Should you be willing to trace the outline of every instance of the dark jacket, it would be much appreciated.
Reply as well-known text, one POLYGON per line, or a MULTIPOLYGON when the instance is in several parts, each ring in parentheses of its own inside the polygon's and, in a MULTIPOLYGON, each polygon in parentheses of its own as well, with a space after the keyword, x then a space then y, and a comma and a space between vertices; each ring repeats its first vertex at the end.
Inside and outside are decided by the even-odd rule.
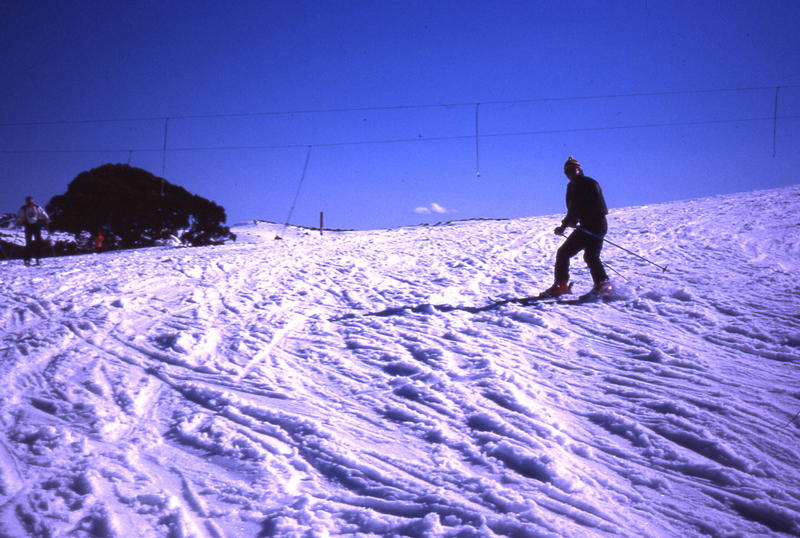
POLYGON ((578 225, 599 234, 605 234, 607 226, 605 216, 609 213, 601 189, 596 180, 582 175, 569 182, 566 193, 567 214, 563 220, 561 225, 574 227, 578 225))

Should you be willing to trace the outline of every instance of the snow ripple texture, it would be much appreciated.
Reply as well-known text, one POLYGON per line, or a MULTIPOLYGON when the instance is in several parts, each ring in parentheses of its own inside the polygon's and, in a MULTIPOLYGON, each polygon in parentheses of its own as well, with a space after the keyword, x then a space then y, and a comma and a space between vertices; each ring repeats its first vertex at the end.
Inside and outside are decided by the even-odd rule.
MULTIPOLYGON (((800 287, 800 186, 612 211, 608 238, 670 268, 666 273, 608 245, 603 257, 615 271, 615 295, 603 303, 522 305, 492 301, 532 295, 550 284, 559 216, 502 221, 472 221, 378 231, 317 234, 294 229, 275 242, 276 227, 262 223, 236 227, 238 243, 210 248, 142 250, 47 260, 42 267, 24 268, 19 261, 1 261, 0 526, 1 536, 757 536, 800 536, 800 419, 790 421, 800 409, 800 287)), ((577 257, 571 271, 579 293, 592 285, 587 270, 577 257)))

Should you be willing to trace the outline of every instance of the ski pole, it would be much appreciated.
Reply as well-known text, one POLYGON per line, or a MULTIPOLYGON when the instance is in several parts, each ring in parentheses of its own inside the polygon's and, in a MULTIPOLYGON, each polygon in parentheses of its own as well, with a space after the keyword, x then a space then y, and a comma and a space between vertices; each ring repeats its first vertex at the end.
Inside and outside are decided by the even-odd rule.
POLYGON ((655 266, 660 268, 663 272, 667 272, 667 267, 658 264, 642 256, 603 237, 585 229, 581 227, 575 228, 591 236, 606 242, 631 254, 655 266))
POLYGON ((621 277, 627 282, 631 281, 621 273, 612 267, 606 262, 602 262, 603 266, 616 274, 621 277))

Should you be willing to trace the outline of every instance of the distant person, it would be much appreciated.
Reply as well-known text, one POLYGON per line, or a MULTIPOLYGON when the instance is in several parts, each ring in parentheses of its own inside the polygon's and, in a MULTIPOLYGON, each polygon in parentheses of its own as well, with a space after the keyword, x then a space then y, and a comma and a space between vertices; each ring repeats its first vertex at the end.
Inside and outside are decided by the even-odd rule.
POLYGON ((98 230, 98 231, 95 238, 95 250, 98 252, 102 251, 103 247, 103 243, 105 238, 102 230, 98 230))
POLYGON ((24 226, 26 244, 24 257, 25 261, 25 265, 30 265, 32 257, 36 257, 36 265, 39 265, 41 256, 42 244, 42 237, 41 232, 42 226, 50 220, 48 215, 39 205, 35 204, 33 197, 29 196, 26 199, 26 204, 21 207, 17 214, 17 225, 24 226))
POLYGON ((553 230, 556 235, 563 235, 567 227, 577 228, 567 238, 557 251, 555 267, 555 282, 544 294, 556 297, 570 292, 569 275, 570 259, 582 250, 584 251, 584 260, 589 267, 594 284, 593 293, 600 293, 612 289, 600 257, 604 237, 607 231, 607 223, 606 216, 608 212, 602 191, 597 181, 584 175, 580 163, 571 156, 564 164, 564 173, 569 180, 566 191, 567 214, 560 225, 553 230))

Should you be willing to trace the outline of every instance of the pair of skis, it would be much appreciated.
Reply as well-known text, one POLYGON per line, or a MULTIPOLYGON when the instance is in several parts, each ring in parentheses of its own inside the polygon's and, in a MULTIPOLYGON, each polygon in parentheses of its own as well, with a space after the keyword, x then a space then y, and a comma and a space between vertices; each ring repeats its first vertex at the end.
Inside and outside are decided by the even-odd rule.
MULTIPOLYGON (((612 289, 610 286, 598 291, 593 290, 587 293, 577 296, 572 295, 571 291, 565 294, 554 296, 547 292, 543 292, 534 296, 509 299, 497 302, 504 303, 508 303, 519 304, 523 306, 528 306, 539 303, 578 304, 605 300, 610 297, 612 289)), ((570 284, 570 291, 572 288, 572 284, 570 284)))
POLYGON ((555 297, 546 293, 528 297, 494 299, 488 304, 481 306, 474 306, 424 303, 414 306, 409 305, 396 307, 390 307, 380 311, 363 313, 350 313, 330 318, 331 321, 338 321, 356 318, 362 316, 371 316, 384 317, 402 315, 410 313, 430 314, 437 311, 442 312, 462 311, 475 314, 494 310, 504 305, 511 304, 518 304, 524 306, 530 306, 538 304, 582 304, 603 301, 611 299, 610 288, 600 292, 590 292, 577 297, 567 294, 555 297))

